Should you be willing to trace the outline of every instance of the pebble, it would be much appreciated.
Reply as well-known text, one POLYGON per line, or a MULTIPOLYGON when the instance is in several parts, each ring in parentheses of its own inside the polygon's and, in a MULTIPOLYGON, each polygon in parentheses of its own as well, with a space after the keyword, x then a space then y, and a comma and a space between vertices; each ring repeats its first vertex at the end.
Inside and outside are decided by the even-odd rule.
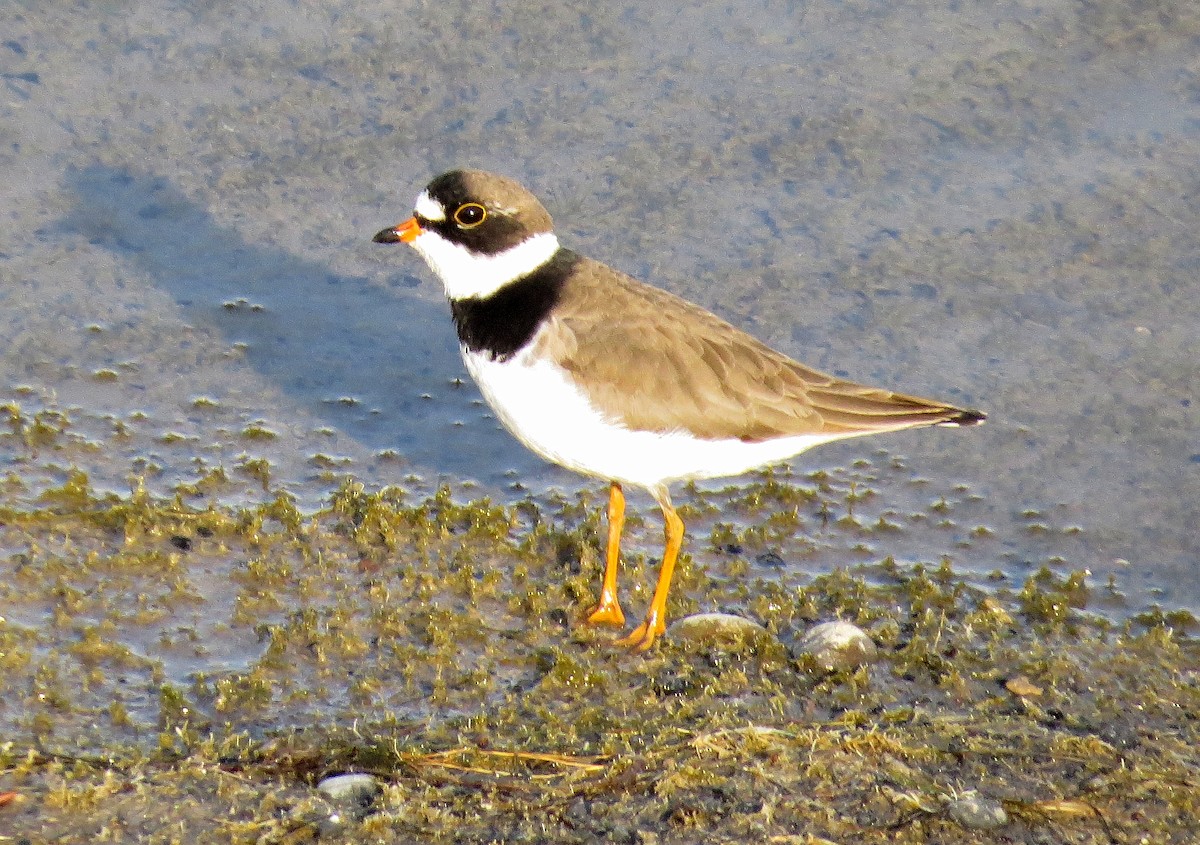
POLYGON ((1006 681, 1005 684, 1006 689, 1013 694, 1020 697, 1034 697, 1042 695, 1043 690, 1024 676, 1017 676, 1006 681))
POLYGON ((668 628, 668 635, 677 642, 724 646, 736 650, 743 650, 773 640, 772 636, 768 630, 754 621, 736 615, 716 612, 695 614, 678 619, 668 628))
POLYGON ((795 655, 810 654, 819 666, 829 671, 850 670, 873 662, 877 655, 877 648, 869 636, 854 624, 840 621, 819 624, 808 630, 795 648, 795 655))
POLYGON ((1008 815, 999 802, 976 794, 969 793, 947 802, 947 811, 950 817, 964 827, 973 829, 988 830, 998 828, 1008 823, 1008 815))
POLYGON ((383 789, 375 777, 369 774, 357 773, 352 773, 328 777, 318 782, 317 789, 331 801, 342 803, 356 803, 365 805, 371 802, 383 789))

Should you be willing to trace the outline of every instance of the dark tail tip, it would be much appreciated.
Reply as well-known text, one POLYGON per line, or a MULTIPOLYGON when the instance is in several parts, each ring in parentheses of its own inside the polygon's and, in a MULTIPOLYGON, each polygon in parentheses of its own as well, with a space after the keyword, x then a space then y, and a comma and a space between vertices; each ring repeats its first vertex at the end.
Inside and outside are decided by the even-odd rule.
POLYGON ((967 409, 960 409, 952 416, 947 418, 942 424, 964 426, 971 426, 980 424, 987 418, 987 414, 979 410, 967 409))

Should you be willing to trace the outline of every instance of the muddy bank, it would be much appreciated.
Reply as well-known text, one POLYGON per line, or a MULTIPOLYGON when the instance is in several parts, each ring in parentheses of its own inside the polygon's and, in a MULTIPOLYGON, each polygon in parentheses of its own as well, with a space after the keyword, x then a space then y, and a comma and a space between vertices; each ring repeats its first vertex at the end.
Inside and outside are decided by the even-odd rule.
MULTIPOLYGON (((683 512, 694 529, 670 608, 674 617, 715 609, 754 620, 770 635, 738 646, 667 638, 648 655, 634 657, 609 645, 614 633, 577 624, 599 586, 599 502, 589 497, 504 505, 458 501, 447 488, 424 498, 392 488, 373 495, 349 481, 320 512, 303 514, 284 496, 252 509, 192 508, 179 501, 97 495, 78 477, 44 497, 40 508, 0 512, 4 744, 0 749, 1 824, 17 841, 89 842, 108 834, 165 842, 443 841, 688 842, 697 837, 785 842, 991 842, 999 831, 1012 842, 1188 842, 1196 836, 1200 693, 1196 622, 1187 612, 1147 615, 1118 625, 1088 611, 1107 588, 1078 572, 1039 571, 1010 587, 973 578, 937 561, 913 564, 868 557, 825 575, 806 574, 800 564, 813 545, 780 523, 807 524, 813 508, 828 510, 827 530, 859 532, 848 487, 827 479, 764 479, 713 498, 693 492, 683 512), (793 649, 807 628, 833 618, 858 624, 879 648, 873 664, 830 673, 793 649), (372 773, 379 791, 339 804, 315 789, 322 777, 349 771, 372 773), (711 519, 717 508, 746 518, 740 531, 711 519)), ((626 606, 638 614, 649 597, 658 525, 636 522, 622 585, 626 606)))

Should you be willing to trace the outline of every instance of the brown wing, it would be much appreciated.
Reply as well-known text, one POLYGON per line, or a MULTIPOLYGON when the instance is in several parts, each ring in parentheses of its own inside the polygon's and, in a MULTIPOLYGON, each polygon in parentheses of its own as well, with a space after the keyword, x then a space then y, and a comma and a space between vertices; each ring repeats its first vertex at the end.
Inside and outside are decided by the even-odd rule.
POLYGON ((542 351, 553 356, 565 369, 579 376, 591 401, 606 414, 635 430, 667 431, 687 429, 704 438, 756 441, 791 435, 820 434, 838 437, 936 424, 971 424, 984 418, 981 413, 837 379, 799 364, 701 308, 664 291, 645 285, 600 263, 581 259, 563 292, 550 328, 541 341, 542 351))

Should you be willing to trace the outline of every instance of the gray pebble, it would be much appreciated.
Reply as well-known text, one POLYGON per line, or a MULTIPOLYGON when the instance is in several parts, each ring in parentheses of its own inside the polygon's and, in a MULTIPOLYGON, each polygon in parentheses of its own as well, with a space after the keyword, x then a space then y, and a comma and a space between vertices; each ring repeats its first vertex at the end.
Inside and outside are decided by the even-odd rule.
POLYGON ((829 671, 848 670, 873 662, 877 655, 877 648, 869 636, 854 624, 840 621, 821 623, 808 630, 795 649, 795 654, 810 654, 819 666, 829 671))
POLYGON ((973 829, 988 830, 1004 826, 1008 821, 1007 814, 999 802, 973 793, 968 793, 947 802, 947 811, 950 817, 964 827, 973 829))
POLYGON ((356 803, 364 805, 371 801, 381 792, 382 788, 376 778, 368 774, 357 773, 332 776, 324 779, 318 783, 317 789, 332 801, 342 803, 356 803))
POLYGON ((676 641, 683 643, 711 644, 740 650, 770 641, 773 637, 766 628, 751 620, 736 615, 721 613, 700 613, 680 618, 669 626, 668 635, 676 641))

